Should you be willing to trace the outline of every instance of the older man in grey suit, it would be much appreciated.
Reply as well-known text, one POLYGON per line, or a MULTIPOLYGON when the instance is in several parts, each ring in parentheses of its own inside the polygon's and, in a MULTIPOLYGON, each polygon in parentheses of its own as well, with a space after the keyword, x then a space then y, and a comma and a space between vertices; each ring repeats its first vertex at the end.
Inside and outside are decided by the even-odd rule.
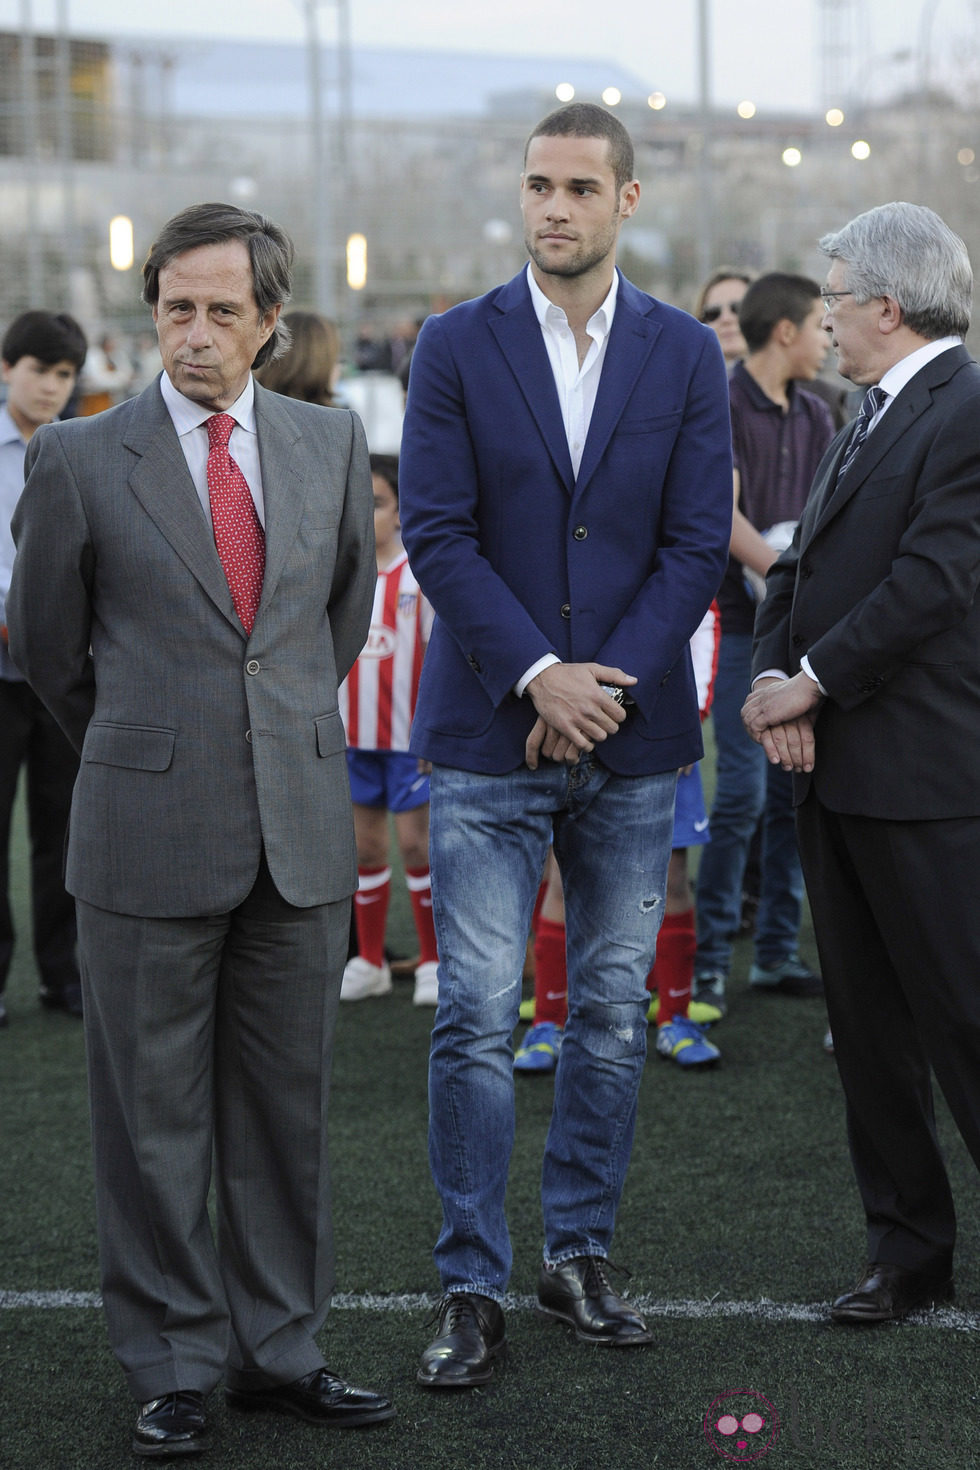
POLYGON ((204 1397, 223 1376, 232 1407, 282 1410, 328 1426, 361 1425, 392 1417, 391 1403, 328 1372, 316 1341, 333 1285, 325 1121, 330 1059, 356 869, 337 690, 367 635, 374 582, 371 482, 362 428, 352 414, 282 399, 255 384, 250 371, 289 344, 278 315, 290 292, 291 242, 273 223, 228 205, 196 205, 167 223, 144 264, 144 297, 153 309, 165 371, 143 394, 98 417, 54 425, 31 441, 26 488, 13 526, 18 550, 8 610, 13 655, 81 753, 67 856, 67 884, 77 901, 92 1114, 103 1294, 112 1343, 140 1409, 132 1448, 148 1456, 194 1453, 205 1447, 204 1397), (207 1213, 213 1144, 218 1208, 217 1243, 207 1213))

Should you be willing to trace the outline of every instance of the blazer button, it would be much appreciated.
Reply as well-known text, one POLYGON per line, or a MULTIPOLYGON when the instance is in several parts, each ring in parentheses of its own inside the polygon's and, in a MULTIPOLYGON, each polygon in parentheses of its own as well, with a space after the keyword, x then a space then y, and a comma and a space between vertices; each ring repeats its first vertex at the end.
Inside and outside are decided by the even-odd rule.
POLYGON ((573 533, 574 539, 581 541, 587 538, 588 534, 587 528, 583 525, 579 525, 574 528, 573 533))
POLYGON ((258 660, 254 659, 250 659, 245 666, 246 673, 250 675, 256 675, 260 670, 260 664, 258 660))
POLYGON ((807 579, 812 576, 813 572, 812 566, 809 563, 803 562, 800 567, 800 575, 802 579, 807 579))
POLYGON ((469 665, 474 672, 479 673, 483 671, 477 658, 473 655, 467 655, 467 661, 469 665))
POLYGON ((245 733, 245 739, 247 743, 252 743, 252 732, 249 728, 245 733))
POLYGON ((804 635, 796 634, 792 636, 791 642, 794 647, 799 647, 804 645, 807 641, 804 635))
POLYGON ((565 620, 570 619, 571 615, 571 607, 569 603, 564 603, 560 609, 560 614, 565 620))

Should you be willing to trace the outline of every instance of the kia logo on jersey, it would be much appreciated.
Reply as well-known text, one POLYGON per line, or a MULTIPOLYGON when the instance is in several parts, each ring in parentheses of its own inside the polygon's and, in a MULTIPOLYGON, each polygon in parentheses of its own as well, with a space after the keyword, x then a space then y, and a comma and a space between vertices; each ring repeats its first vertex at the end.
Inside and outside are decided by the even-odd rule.
POLYGON ((396 630, 382 625, 373 625, 370 629, 366 643, 360 654, 360 658, 384 659, 393 657, 396 648, 397 636, 396 630))

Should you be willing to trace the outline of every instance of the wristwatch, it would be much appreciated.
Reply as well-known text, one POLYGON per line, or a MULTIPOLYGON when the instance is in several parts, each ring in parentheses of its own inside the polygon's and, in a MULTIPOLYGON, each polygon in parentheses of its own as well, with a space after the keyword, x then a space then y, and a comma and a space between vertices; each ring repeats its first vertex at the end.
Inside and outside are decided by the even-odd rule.
POLYGON ((600 683, 599 688, 617 703, 621 706, 625 706, 626 702, 626 695, 624 687, 605 683, 600 683))

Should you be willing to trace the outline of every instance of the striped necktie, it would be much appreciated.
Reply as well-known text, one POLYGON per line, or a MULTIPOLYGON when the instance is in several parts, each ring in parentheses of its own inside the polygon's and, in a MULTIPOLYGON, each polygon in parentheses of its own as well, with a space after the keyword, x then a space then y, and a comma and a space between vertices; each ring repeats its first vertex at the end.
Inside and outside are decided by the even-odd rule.
POLYGON ((867 390, 843 459, 838 470, 836 483, 840 483, 858 455, 867 437, 870 423, 889 395, 877 385, 873 385, 867 390))

